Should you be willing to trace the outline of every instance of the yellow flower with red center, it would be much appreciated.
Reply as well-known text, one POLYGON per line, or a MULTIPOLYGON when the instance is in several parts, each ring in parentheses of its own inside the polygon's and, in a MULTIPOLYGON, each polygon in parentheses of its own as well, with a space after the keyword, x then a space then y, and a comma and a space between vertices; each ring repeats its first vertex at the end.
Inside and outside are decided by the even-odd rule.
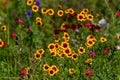
POLYGON ((71 48, 67 48, 63 50, 63 52, 67 57, 70 53, 71 55, 71 48))
POLYGON ((51 56, 55 57, 56 55, 56 51, 51 51, 50 54, 51 56))
POLYGON ((48 11, 44 8, 42 8, 41 11, 42 14, 47 14, 48 11))
POLYGON ((5 30, 7 29, 5 25, 3 25, 2 27, 1 25, 1 30, 7 31, 5 30))
POLYGON ((43 70, 46 71, 48 71, 50 67, 48 64, 44 64, 43 66, 43 70))
POLYGON ((69 70, 69 74, 72 74, 70 75, 75 74, 75 69, 74 68, 70 68, 69 70))
POLYGON ((47 11, 48 15, 54 15, 54 10, 52 9, 48 9, 47 11))
POLYGON ((62 17, 64 13, 63 10, 58 10, 57 15, 61 17, 62 17))
POLYGON ((56 73, 60 70, 55 66, 57 65, 53 65, 52 64, 51 69, 55 71, 53 72, 56 73))
POLYGON ((60 40, 60 38, 55 38, 55 40, 54 38, 55 42, 59 42, 60 40))
POLYGON ((92 58, 88 58, 86 61, 86 63, 90 64, 91 66, 92 64, 92 58))
POLYGON ((43 22, 41 21, 36 21, 36 24, 40 26, 43 26, 43 22))
POLYGON ((48 46, 48 47, 50 51, 54 51, 55 49, 55 44, 54 43, 50 43, 48 46))
POLYGON ((38 53, 42 55, 43 55, 45 51, 43 50, 45 49, 40 49, 36 51, 38 53))
POLYGON ((27 0, 27 5, 29 5, 29 6, 33 4, 34 0, 27 0))
POLYGON ((4 43, 1 38, 0 40, 0 47, 3 47, 4 43))
POLYGON ((80 21, 85 21, 86 18, 85 17, 83 14, 77 14, 77 20, 80 21))
POLYGON ((68 41, 70 38, 68 33, 66 32, 64 32, 64 34, 62 38, 66 41, 68 41))
POLYGON ((85 48, 83 47, 79 47, 78 51, 80 54, 84 54, 85 52, 85 48))
POLYGON ((53 69, 49 69, 48 72, 50 76, 51 76, 55 75, 55 71, 53 69))
POLYGON ((42 20, 42 18, 38 17, 36 17, 36 22, 38 22, 42 20))
POLYGON ((96 42, 92 39, 91 39, 87 40, 88 41, 84 44, 88 47, 90 47, 94 45, 95 43, 96 42))
POLYGON ((62 42, 61 45, 62 48, 64 49, 69 47, 69 43, 67 42, 62 42))
POLYGON ((37 5, 33 5, 32 8, 33 13, 34 12, 38 12, 39 8, 37 5))
POLYGON ((74 14, 75 11, 71 8, 70 8, 66 10, 69 12, 67 13, 74 14))
POLYGON ((38 59, 36 60, 41 59, 41 57, 42 57, 40 53, 34 53, 35 60, 36 59, 38 59))
POLYGON ((65 11, 65 14, 68 14, 69 13, 67 8, 65 11))
POLYGON ((72 59, 75 60, 79 59, 78 58, 78 54, 74 53, 72 55, 72 59))
POLYGON ((93 21, 93 15, 89 14, 87 14, 87 20, 93 21))
POLYGON ((89 12, 89 10, 88 9, 84 9, 81 11, 85 14, 89 12))
POLYGON ((64 53, 60 53, 62 54, 59 54, 60 58, 64 58, 65 54, 64 53))
POLYGON ((30 70, 30 67, 26 67, 28 68, 25 68, 26 72, 26 74, 28 74, 30 70))
POLYGON ((102 42, 106 42, 108 40, 104 37, 101 37, 100 40, 102 42))

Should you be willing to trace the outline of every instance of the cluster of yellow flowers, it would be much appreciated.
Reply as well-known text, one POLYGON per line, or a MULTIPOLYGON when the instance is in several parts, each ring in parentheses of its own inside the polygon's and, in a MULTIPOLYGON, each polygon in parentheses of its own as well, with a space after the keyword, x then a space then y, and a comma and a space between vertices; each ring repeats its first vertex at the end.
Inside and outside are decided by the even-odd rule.
POLYGON ((48 71, 49 75, 52 76, 56 74, 59 70, 56 65, 49 66, 48 64, 44 64, 43 67, 44 71, 48 71))
POLYGON ((35 52, 37 53, 34 53, 34 55, 35 59, 39 59, 37 60, 41 59, 41 58, 44 53, 44 49, 40 49, 35 52))

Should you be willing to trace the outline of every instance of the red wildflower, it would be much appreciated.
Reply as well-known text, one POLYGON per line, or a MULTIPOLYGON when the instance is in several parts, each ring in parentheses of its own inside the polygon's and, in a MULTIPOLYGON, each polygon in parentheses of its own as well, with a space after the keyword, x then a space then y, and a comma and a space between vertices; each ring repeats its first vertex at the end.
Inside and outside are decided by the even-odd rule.
POLYGON ((4 3, 6 5, 8 5, 8 0, 5 0, 4 3))
POLYGON ((32 31, 30 27, 29 25, 27 29, 29 32, 33 32, 32 31))
POLYGON ((87 27, 90 27, 91 26, 90 22, 88 22, 84 25, 87 27))
POLYGON ((5 48, 7 45, 7 43, 5 41, 2 47, 5 48))
POLYGON ((104 53, 108 53, 109 51, 109 49, 107 47, 104 51, 104 53))
POLYGON ((19 72, 23 75, 26 75, 27 73, 27 71, 25 70, 21 70, 21 72, 19 72))
POLYGON ((89 76, 93 75, 92 74, 92 71, 90 70, 86 70, 86 74, 89 76))
POLYGON ((14 37, 18 36, 17 35, 16 33, 12 32, 11 36, 14 37))
POLYGON ((116 15, 116 17, 120 17, 120 12, 117 12, 116 15))

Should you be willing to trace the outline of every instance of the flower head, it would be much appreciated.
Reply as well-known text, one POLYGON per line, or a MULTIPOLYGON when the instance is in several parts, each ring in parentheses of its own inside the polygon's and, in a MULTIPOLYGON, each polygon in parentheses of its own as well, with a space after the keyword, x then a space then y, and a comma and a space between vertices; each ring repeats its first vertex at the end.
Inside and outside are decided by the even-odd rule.
POLYGON ((75 74, 75 69, 74 68, 70 68, 69 70, 69 74, 75 74))
POLYGON ((21 70, 20 72, 22 75, 26 75, 26 70, 24 69, 25 70, 21 70))
POLYGON ((38 12, 39 8, 37 5, 33 5, 32 8, 33 13, 34 12, 38 12))
POLYGON ((89 76, 93 75, 92 74, 92 71, 90 70, 86 70, 86 74, 89 76))

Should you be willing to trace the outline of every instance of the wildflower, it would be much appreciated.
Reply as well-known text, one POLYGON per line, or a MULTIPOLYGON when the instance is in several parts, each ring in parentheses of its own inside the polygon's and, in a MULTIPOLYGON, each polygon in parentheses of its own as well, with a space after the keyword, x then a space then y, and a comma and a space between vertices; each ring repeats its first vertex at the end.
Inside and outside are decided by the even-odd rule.
POLYGON ((85 14, 89 12, 89 10, 88 9, 84 9, 81 11, 85 14))
POLYGON ((56 55, 56 51, 51 51, 50 54, 51 56, 55 57, 56 55))
POLYGON ((107 22, 105 19, 101 19, 98 23, 99 25, 103 24, 101 25, 107 26, 108 23, 107 22))
POLYGON ((83 47, 79 47, 78 51, 80 54, 84 54, 85 52, 85 48, 83 47))
POLYGON ((6 26, 4 24, 2 27, 1 25, 1 30, 7 31, 6 30, 6 26))
POLYGON ((67 56, 71 53, 71 49, 69 48, 67 48, 63 50, 64 54, 67 56))
POLYGON ((32 32, 30 25, 29 27, 28 25, 27 30, 30 32, 32 32))
POLYGON ((90 27, 91 26, 90 22, 88 22, 84 25, 87 27, 90 27))
POLYGON ((120 17, 120 12, 118 12, 114 15, 116 15, 116 17, 120 17))
POLYGON ((33 4, 34 0, 27 0, 27 5, 29 5, 29 6, 33 4))
POLYGON ((19 72, 23 75, 26 75, 26 70, 22 70, 19 72))
POLYGON ((61 40, 59 38, 55 38, 55 42, 59 42, 61 40))
POLYGON ((42 14, 46 14, 48 11, 44 8, 42 8, 41 11, 42 14))
POLYGON ((107 49, 104 49, 104 53, 108 53, 109 52, 109 48, 105 48, 107 49))
POLYGON ((70 68, 69 70, 69 74, 75 74, 75 69, 74 68, 70 68))
POLYGON ((40 26, 43 26, 43 22, 41 21, 36 21, 36 24, 40 26))
POLYGON ((68 41, 70 38, 68 33, 66 32, 64 32, 64 34, 62 38, 66 41, 68 41))
POLYGON ((5 0, 4 3, 6 5, 8 5, 9 1, 8 3, 8 0, 5 0))
POLYGON ((36 0, 36 5, 39 7, 41 7, 40 1, 38 0, 36 0))
POLYGON ((33 5, 32 7, 32 11, 35 12, 36 12, 40 9, 39 8, 37 5, 33 5))
POLYGON ((77 14, 77 20, 80 21, 85 21, 85 16, 82 14, 77 14))
POLYGON ((106 42, 108 40, 106 38, 102 37, 100 39, 101 42, 106 42))
POLYGON ((6 42, 3 42, 2 48, 4 48, 8 45, 7 44, 6 42))
POLYGON ((90 64, 91 66, 92 62, 92 58, 88 58, 86 61, 86 63, 90 64))
POLYGON ((56 73, 55 72, 53 69, 49 69, 48 72, 50 76, 52 76, 56 73))
POLYGON ((94 57, 96 56, 96 53, 94 52, 89 52, 89 54, 87 55, 94 57))
POLYGON ((66 10, 69 12, 67 13, 74 14, 75 11, 71 8, 70 8, 66 10))
POLYGON ((43 66, 43 70, 46 71, 48 71, 50 67, 48 64, 44 64, 43 66))
POLYGON ((60 32, 60 30, 56 29, 54 31, 54 35, 58 35, 60 32))
POLYGON ((16 37, 18 35, 16 33, 12 32, 11 35, 12 37, 16 37))
POLYGON ((18 19, 17 22, 19 23, 23 23, 24 22, 23 19, 18 19))
POLYGON ((74 54, 73 52, 72 57, 73 60, 77 60, 78 58, 77 59, 78 56, 75 52, 74 54))
POLYGON ((52 43, 48 45, 48 47, 50 51, 54 51, 55 49, 55 45, 56 44, 52 43))
POLYGON ((87 19, 91 21, 93 21, 93 15, 89 14, 87 14, 87 19))
POLYGON ((26 74, 28 74, 30 70, 30 67, 26 67, 28 68, 25 68, 26 72, 26 74))
POLYGON ((36 17, 36 22, 38 22, 42 20, 42 18, 38 17, 36 17))
POLYGON ((54 15, 54 11, 55 10, 51 9, 46 10, 48 11, 48 15, 54 15))
POLYGON ((52 64, 51 69, 55 71, 53 72, 56 73, 59 71, 57 67, 54 65, 53 66, 52 64))
POLYGON ((29 18, 33 15, 32 14, 31 10, 26 10, 26 13, 29 18))
POLYGON ((63 12, 64 14, 63 10, 58 10, 57 15, 61 17, 62 15, 63 17, 63 12))
POLYGON ((119 50, 120 50, 120 46, 115 47, 119 50))
POLYGON ((73 30, 76 30, 76 26, 77 25, 73 24, 69 27, 73 30))
POLYGON ((86 69, 86 73, 89 77, 90 76, 92 75, 92 71, 88 69, 87 71, 86 69))
POLYGON ((91 39, 89 39, 89 41, 88 39, 86 43, 88 47, 94 46, 92 45, 96 43, 91 39))
POLYGON ((4 44, 4 43, 0 38, 0 46, 1 48, 4 44))
POLYGON ((69 47, 69 43, 67 42, 62 42, 61 45, 62 48, 64 49, 69 47))
POLYGON ((44 49, 40 49, 36 51, 38 53, 42 55, 42 53, 43 55, 45 51, 44 50, 44 49))
POLYGON ((35 53, 34 55, 35 59, 41 59, 41 54, 39 53, 35 53))

